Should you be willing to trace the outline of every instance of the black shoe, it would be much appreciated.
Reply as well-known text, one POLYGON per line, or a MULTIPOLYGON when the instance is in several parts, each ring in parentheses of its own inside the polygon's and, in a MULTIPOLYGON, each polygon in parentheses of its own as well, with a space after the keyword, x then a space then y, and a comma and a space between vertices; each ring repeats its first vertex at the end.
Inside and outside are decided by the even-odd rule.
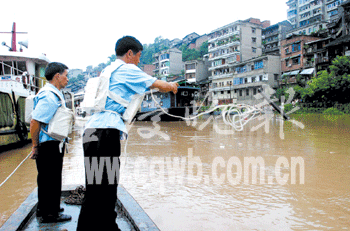
MULTIPOLYGON (((36 214, 37 217, 42 217, 42 213, 41 213, 40 209, 37 209, 36 214)), ((60 207, 59 212, 60 213, 64 211, 64 208, 62 207, 60 207)))
POLYGON ((59 214, 61 215, 55 216, 50 215, 48 216, 42 217, 42 218, 41 222, 44 223, 55 223, 60 222, 69 221, 73 218, 69 215, 63 214, 59 214))

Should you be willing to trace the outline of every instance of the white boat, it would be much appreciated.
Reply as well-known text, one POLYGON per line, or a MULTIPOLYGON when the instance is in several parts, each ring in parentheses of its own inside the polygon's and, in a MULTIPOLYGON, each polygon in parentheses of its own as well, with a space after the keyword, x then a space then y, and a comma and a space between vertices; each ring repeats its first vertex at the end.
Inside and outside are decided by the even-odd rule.
POLYGON ((0 146, 27 140, 29 137, 29 124, 25 124, 25 99, 30 95, 36 94, 41 87, 45 85, 46 80, 44 74, 46 66, 49 62, 49 59, 43 54, 38 54, 32 53, 28 50, 24 50, 23 52, 17 52, 15 47, 16 39, 15 22, 14 24, 12 32, 12 46, 9 51, 1 51, 0 56, 0 139, 0 146))
POLYGON ((0 53, 0 102, 1 106, 0 115, 0 145, 10 144, 28 139, 29 124, 24 124, 25 112, 25 97, 36 94, 41 87, 45 84, 44 72, 46 66, 49 62, 45 55, 35 55, 24 52, 11 52, 9 51, 0 53))

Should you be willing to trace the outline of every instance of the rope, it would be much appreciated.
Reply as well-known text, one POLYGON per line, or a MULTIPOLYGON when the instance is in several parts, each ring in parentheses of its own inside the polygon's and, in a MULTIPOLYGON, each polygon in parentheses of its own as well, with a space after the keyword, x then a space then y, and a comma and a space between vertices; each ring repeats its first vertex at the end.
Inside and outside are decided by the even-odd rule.
MULTIPOLYGON (((198 115, 191 117, 186 117, 178 116, 170 114, 161 107, 158 103, 153 94, 153 90, 151 90, 151 95, 153 100, 162 111, 166 114, 173 117, 178 118, 185 120, 192 120, 205 114, 208 114, 218 109, 222 109, 222 113, 221 114, 223 118, 224 123, 231 126, 236 130, 238 131, 242 131, 245 124, 258 117, 257 116, 257 115, 261 115, 263 109, 259 109, 249 105, 243 104, 232 103, 227 105, 219 105, 207 111, 198 114, 198 115)), ((199 107, 198 110, 202 107, 204 100, 203 101, 199 107)))
POLYGON ((26 158, 21 162, 11 174, 0 184, 0 188, 3 184, 7 183, 6 182, 16 171, 30 156, 32 152, 30 152, 26 158))

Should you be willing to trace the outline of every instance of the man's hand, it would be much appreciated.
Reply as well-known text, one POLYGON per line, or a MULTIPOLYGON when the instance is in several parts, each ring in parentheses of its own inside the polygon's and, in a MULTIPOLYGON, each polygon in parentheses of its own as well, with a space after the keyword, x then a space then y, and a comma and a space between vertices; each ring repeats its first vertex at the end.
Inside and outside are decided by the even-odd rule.
POLYGON ((37 159, 38 155, 38 147, 36 146, 32 146, 32 149, 30 159, 37 159))
POLYGON ((178 83, 162 81, 163 80, 157 80, 152 84, 151 89, 158 88, 160 92, 168 92, 172 91, 175 95, 177 93, 177 89, 179 85, 178 83))
POLYGON ((175 94, 177 93, 179 84, 177 83, 171 82, 169 83, 173 86, 172 87, 171 91, 175 94))

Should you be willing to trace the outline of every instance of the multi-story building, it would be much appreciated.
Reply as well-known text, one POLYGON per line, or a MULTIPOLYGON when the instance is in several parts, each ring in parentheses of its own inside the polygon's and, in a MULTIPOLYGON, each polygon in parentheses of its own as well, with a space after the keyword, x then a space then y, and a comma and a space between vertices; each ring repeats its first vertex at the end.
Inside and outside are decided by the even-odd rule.
MULTIPOLYGON (((337 16, 332 18, 330 23, 327 24, 328 33, 328 37, 323 37, 313 41, 305 42, 303 47, 304 49, 304 59, 303 64, 304 70, 301 71, 300 74, 310 78, 316 73, 322 70, 328 70, 329 66, 334 58, 339 55, 339 56, 346 55, 350 55, 350 46, 349 48, 350 36, 349 34, 350 30, 350 23, 349 25, 350 17, 350 0, 348 0, 339 5, 336 9, 337 12, 337 16)), ((329 10, 333 9, 332 7, 328 7, 329 10)), ((329 1, 326 3, 335 2, 333 1, 329 1)))
POLYGON ((350 4, 350 0, 343 2, 338 8, 338 17, 334 19, 331 23, 327 25, 331 39, 330 43, 326 45, 327 50, 328 48, 330 60, 334 59, 338 55, 342 56, 345 55, 350 56, 350 4))
POLYGON ((292 26, 290 22, 286 20, 279 23, 270 26, 262 30, 262 39, 263 51, 262 49, 263 54, 272 54, 279 55, 280 53, 280 41, 286 38, 286 36, 287 32, 291 30, 292 26))
POLYGON ((228 94, 229 88, 228 84, 232 84, 233 73, 230 69, 230 65, 251 59, 251 58, 260 56, 262 53, 261 33, 262 29, 270 26, 270 22, 266 21, 262 22, 258 19, 251 18, 246 20, 240 20, 214 30, 209 35, 208 45, 209 61, 212 63, 209 69, 210 73, 209 79, 212 80, 211 89, 213 96, 219 92, 226 92, 224 97, 229 97, 228 100, 232 102, 233 98, 233 94, 228 94))
POLYGON ((289 32, 292 34, 303 34, 310 35, 310 34, 320 30, 325 30, 327 23, 333 19, 339 14, 338 7, 341 3, 347 0, 290 0, 286 3, 289 8, 287 11, 287 17, 294 29, 289 32))
POLYGON ((209 74, 208 67, 209 69, 209 64, 207 56, 203 57, 203 60, 196 60, 186 61, 185 64, 185 78, 188 83, 195 83, 200 87, 200 91, 198 97, 199 101, 204 99, 206 100, 205 105, 206 105, 208 101, 208 97, 206 98, 206 95, 209 89, 209 79, 208 81, 209 74))
POLYGON ((328 50, 325 46, 330 43, 330 39, 329 37, 327 38, 321 38, 315 41, 306 42, 303 47, 304 51, 304 61, 303 65, 306 70, 301 72, 301 74, 304 73, 308 72, 306 73, 314 74, 322 70, 327 70, 330 64, 330 58, 329 60, 328 50))
POLYGON ((207 59, 202 59, 204 60, 196 60, 186 61, 185 64, 185 79, 190 82, 199 82, 203 80, 208 79, 209 73, 208 69, 209 65, 209 63, 207 59))
MULTIPOLYGON (((216 96, 219 102, 230 96, 234 93, 237 102, 244 103, 252 105, 258 103, 258 102, 254 96, 257 94, 259 88, 266 84, 273 88, 278 88, 278 80, 280 76, 281 71, 280 62, 280 55, 267 55, 253 58, 240 63, 236 63, 231 65, 230 66, 231 71, 234 72, 232 82, 227 82, 223 90, 217 92, 216 96), (229 86, 229 90, 225 91, 229 86)), ((221 83, 221 86, 225 85, 225 83, 221 83)))
POLYGON ((184 65, 182 59, 182 53, 179 49, 175 48, 170 48, 170 49, 162 51, 153 55, 154 61, 153 65, 155 66, 154 72, 154 76, 163 79, 170 75, 176 75, 181 74, 181 73, 184 69, 184 65))
MULTIPOLYGON (((296 83, 296 76, 300 73, 305 69, 309 69, 311 67, 307 64, 308 62, 306 52, 304 48, 305 44, 314 41, 320 40, 320 37, 314 37, 306 35, 295 35, 287 37, 285 40, 281 40, 281 61, 282 81, 280 81, 280 84, 287 84, 285 83, 291 84, 296 83)), ((309 75, 314 73, 307 72, 309 75)))
POLYGON ((193 41, 189 42, 188 47, 190 49, 195 49, 199 50, 201 46, 203 43, 208 41, 208 37, 205 33, 204 35, 197 37, 191 40, 193 41))

